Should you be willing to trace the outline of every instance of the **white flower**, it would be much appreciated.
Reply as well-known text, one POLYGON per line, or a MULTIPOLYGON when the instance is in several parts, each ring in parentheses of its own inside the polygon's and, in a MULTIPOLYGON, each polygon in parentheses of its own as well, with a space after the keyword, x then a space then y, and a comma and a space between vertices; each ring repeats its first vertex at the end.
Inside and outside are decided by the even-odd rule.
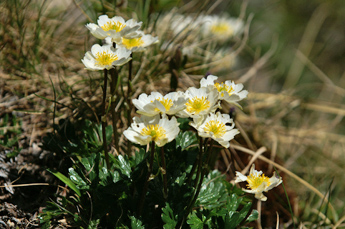
POLYGON ((254 193, 256 198, 260 200, 265 201, 267 200, 267 197, 263 195, 263 192, 266 192, 277 186, 282 183, 282 178, 278 176, 276 176, 275 171, 271 178, 265 176, 262 171, 259 171, 255 170, 255 165, 253 164, 251 168, 250 173, 248 177, 244 175, 237 171, 236 172, 236 178, 235 183, 246 181, 248 182, 247 187, 250 189, 244 189, 245 192, 250 193, 254 193))
POLYGON ((123 133, 128 140, 134 143, 142 145, 146 145, 152 141, 153 141, 160 147, 164 146, 165 144, 174 140, 179 132, 179 124, 174 116, 169 120, 167 116, 164 114, 160 120, 160 114, 152 117, 143 116, 139 118, 140 117, 134 117, 133 122, 129 128, 123 133))
POLYGON ((201 79, 200 84, 200 88, 207 87, 216 88, 219 93, 219 98, 220 100, 224 100, 229 103, 232 103, 238 106, 240 106, 237 102, 247 97, 249 91, 245 90, 241 90, 243 89, 243 84, 236 84, 232 81, 228 80, 223 83, 214 83, 214 81, 218 79, 218 77, 213 75, 209 75, 205 80, 205 78, 201 79))
POLYGON ((164 96, 158 92, 153 92, 149 95, 144 93, 140 95, 138 99, 133 99, 132 101, 134 105, 138 110, 137 113, 148 116, 153 116, 159 114, 164 114, 173 115, 185 108, 186 99, 183 92, 171 92, 164 96))
POLYGON ((121 37, 130 38, 134 38, 140 36, 137 30, 141 27, 142 23, 143 22, 137 22, 133 19, 126 21, 121 17, 120 16, 116 16, 112 18, 110 18, 106 15, 101 15, 98 19, 96 24, 92 23, 88 23, 86 26, 95 37, 99 39, 105 39, 106 37, 110 37, 112 38, 112 42, 117 42, 121 37))
POLYGON ((222 114, 219 112, 215 113, 217 114, 211 113, 210 113, 206 118, 204 122, 200 125, 194 124, 196 123, 191 123, 190 125, 197 129, 199 136, 205 138, 209 137, 213 139, 219 143, 221 145, 227 149, 230 145, 229 141, 233 139, 235 135, 239 133, 238 129, 234 129, 234 125, 233 121, 228 114, 222 114), (227 125, 227 124, 231 124, 232 125, 227 125))
POLYGON ((193 25, 193 19, 192 17, 179 14, 176 14, 172 19, 170 26, 175 36, 181 33, 185 34, 186 32, 190 30, 193 25))
POLYGON ((120 47, 124 47, 133 52, 137 52, 144 51, 146 47, 147 47, 153 44, 158 43, 158 37, 153 37, 153 36, 148 34, 146 35, 141 31, 140 31, 137 33, 141 36, 140 37, 134 38, 127 38, 129 39, 122 37, 121 40, 116 44, 120 47))
POLYGON ((114 67, 115 66, 120 66, 126 63, 131 59, 130 56, 131 52, 125 48, 121 48, 115 49, 110 45, 105 45, 101 46, 97 44, 96 44, 91 47, 91 52, 89 51, 87 52, 82 60, 87 70, 99 70, 108 69, 108 70, 114 67))
POLYGON ((217 108, 221 108, 218 102, 218 94, 217 90, 213 89, 209 90, 209 88, 200 88, 198 89, 193 87, 189 87, 185 93, 186 99, 188 100, 185 105, 186 105, 186 109, 185 109, 177 114, 179 116, 183 118, 185 118, 190 117, 194 119, 196 118, 198 121, 194 120, 194 122, 199 123, 204 119, 199 117, 203 117, 208 114, 215 111, 217 108))
POLYGON ((243 21, 237 18, 230 18, 226 16, 219 17, 218 15, 215 15, 211 16, 202 16, 203 26, 203 33, 205 36, 214 38, 219 41, 225 41, 236 35, 240 34, 243 31, 244 25, 243 21))

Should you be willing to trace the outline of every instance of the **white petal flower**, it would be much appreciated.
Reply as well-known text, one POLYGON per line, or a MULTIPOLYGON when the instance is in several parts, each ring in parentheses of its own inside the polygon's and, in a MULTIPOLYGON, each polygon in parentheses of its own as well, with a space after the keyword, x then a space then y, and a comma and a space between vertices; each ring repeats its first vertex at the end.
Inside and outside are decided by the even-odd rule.
POLYGON ((129 128, 123 133, 127 139, 134 143, 142 145, 146 145, 153 141, 160 147, 164 146, 165 144, 174 140, 179 132, 179 124, 174 116, 169 120, 167 116, 163 114, 162 118, 158 115, 151 117, 146 116, 138 117, 134 117, 133 122, 129 128))
POLYGON ((217 108, 221 108, 218 102, 218 94, 217 90, 213 89, 209 90, 208 88, 200 88, 198 89, 193 87, 189 87, 185 93, 186 99, 188 100, 185 105, 186 105, 186 109, 185 109, 177 114, 179 116, 185 118, 187 117, 196 118, 194 122, 198 121, 199 124, 203 119, 202 117, 209 114, 209 113, 214 112, 217 108))
POLYGON ((87 52, 82 60, 87 70, 99 70, 108 69, 108 70, 114 67, 115 66, 120 66, 126 63, 131 59, 130 54, 132 53, 124 48, 121 48, 115 49, 110 45, 105 45, 101 46, 97 44, 96 44, 91 47, 91 52, 89 51, 87 52))
POLYGON ((158 92, 153 92, 149 95, 144 93, 140 95, 138 99, 133 99, 132 101, 134 105, 138 110, 137 113, 142 114, 148 116, 153 116, 159 114, 163 114, 174 115, 179 112, 185 108, 186 99, 183 92, 171 92, 164 96, 158 92))
POLYGON ((225 41, 236 35, 240 34, 243 31, 244 25, 243 21, 237 18, 230 18, 226 16, 221 17, 217 15, 212 15, 214 16, 200 16, 202 17, 203 25, 203 34, 206 36, 214 38, 219 41, 225 41))
POLYGON ((209 114, 201 125, 196 124, 198 123, 192 122, 190 125, 197 129, 199 136, 205 138, 209 137, 213 139, 219 143, 221 145, 227 149, 230 145, 229 141, 233 139, 235 135, 239 133, 238 129, 234 129, 234 125, 233 121, 228 114, 222 114, 219 112, 215 113, 217 114, 211 113, 209 114), (227 125, 227 124, 231 124, 232 125, 227 125))
POLYGON ((98 19, 97 24, 92 23, 88 23, 86 26, 95 37, 99 39, 104 39, 107 37, 111 37, 112 41, 112 42, 116 42, 123 37, 130 38, 134 38, 140 36, 137 32, 138 28, 139 30, 143 22, 137 22, 133 19, 126 21, 121 17, 120 16, 116 16, 112 18, 110 18, 106 15, 101 15, 98 19))
POLYGON ((282 178, 276 175, 275 172, 271 178, 267 177, 260 171, 255 170, 255 165, 253 164, 251 168, 250 173, 248 177, 244 175, 237 171, 236 172, 236 176, 235 183, 244 182, 242 181, 247 181, 247 187, 250 189, 244 189, 245 192, 255 194, 255 198, 260 199, 258 200, 266 201, 267 197, 263 195, 263 192, 266 192, 277 186, 282 183, 282 178))
POLYGON ((148 34, 146 35, 141 31, 137 32, 140 36, 136 38, 126 38, 122 37, 120 41, 116 44, 120 47, 124 47, 131 51, 132 52, 140 52, 145 50, 146 48, 147 47, 153 44, 158 43, 158 37, 153 37, 153 36, 148 34))
POLYGON ((236 84, 232 81, 228 80, 223 83, 215 83, 214 81, 218 79, 218 77, 213 75, 209 75, 205 80, 205 78, 201 79, 200 84, 201 87, 211 87, 216 88, 219 93, 219 98, 220 100, 224 100, 229 103, 232 103, 238 106, 240 106, 237 102, 247 97, 249 91, 245 90, 241 90, 243 89, 243 84, 236 84))

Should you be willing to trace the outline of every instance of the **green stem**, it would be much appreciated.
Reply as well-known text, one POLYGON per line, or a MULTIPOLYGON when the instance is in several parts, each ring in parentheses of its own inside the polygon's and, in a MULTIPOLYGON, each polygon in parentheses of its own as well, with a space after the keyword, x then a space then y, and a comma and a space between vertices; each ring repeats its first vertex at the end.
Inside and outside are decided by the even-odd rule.
MULTIPOLYGON (((111 82, 110 86, 111 94, 111 113, 112 117, 113 135, 113 139, 116 151, 119 153, 120 153, 119 149, 119 145, 118 142, 119 138, 118 134, 117 127, 118 116, 116 110, 115 112, 116 104, 116 86, 118 79, 118 73, 116 67, 115 67, 110 71, 111 77, 111 82)), ((117 43, 113 42, 113 47, 116 48, 116 44, 117 43)))
MULTIPOLYGON (((131 95, 132 91, 131 90, 132 72, 132 60, 133 60, 132 58, 129 62, 128 82, 127 87, 127 103, 128 107, 127 114, 127 126, 129 127, 131 124, 131 114, 132 108, 131 99, 131 95)), ((128 143, 127 154, 130 155, 131 151, 131 147, 132 145, 130 141, 128 141, 128 143)), ((133 57, 133 53, 132 52, 130 56, 131 58, 133 57)))
POLYGON ((113 137, 115 148, 119 154, 119 146, 118 142, 119 136, 118 138, 117 124, 118 116, 116 110, 115 112, 116 104, 116 84, 118 80, 118 73, 116 69, 117 68, 111 69, 111 82, 110 86, 111 92, 111 111, 112 117, 113 133, 113 137))
POLYGON ((161 147, 161 159, 163 170, 163 180, 164 190, 163 188, 164 194, 164 199, 167 199, 168 195, 167 182, 166 167, 165 158, 164 151, 164 147, 161 147))
POLYGON ((105 114, 106 98, 107 84, 108 74, 108 70, 106 69, 104 69, 104 80, 103 93, 102 110, 102 115, 101 119, 102 125, 103 146, 107 168, 109 170, 110 168, 108 151, 107 150, 106 130, 106 118, 105 114))
MULTIPOLYGON (((204 167, 201 172, 201 175, 200 180, 197 186, 196 191, 192 200, 189 204, 186 210, 184 218, 182 219, 181 226, 181 228, 185 220, 188 216, 197 199, 201 189, 204 178, 208 169, 208 164, 211 156, 213 145, 213 140, 211 140, 210 145, 210 147, 208 147, 207 158, 206 162, 205 162, 203 167, 204 167)), ((202 144, 199 145, 202 146, 202 144)), ((202 149, 199 150, 202 151, 202 149)), ((203 159, 199 160, 202 161, 202 160, 203 159)), ((201 165, 202 167, 202 162, 201 165)), ((199 166, 200 168, 200 163, 199 166)), ((202 157, 202 154, 201 155, 202 157)), ((199 168, 198 169, 199 171, 199 168)))
POLYGON ((144 207, 145 197, 146 199, 146 194, 148 187, 148 183, 152 172, 153 166, 153 162, 155 150, 155 143, 153 140, 151 143, 151 153, 150 158, 148 171, 147 175, 143 189, 138 207, 139 211, 139 216, 141 216, 143 205, 144 207))
POLYGON ((194 184, 194 188, 196 188, 201 174, 202 169, 203 153, 204 153, 203 150, 203 138, 199 137, 200 141, 199 139, 199 150, 198 169, 196 174, 196 178, 194 184))

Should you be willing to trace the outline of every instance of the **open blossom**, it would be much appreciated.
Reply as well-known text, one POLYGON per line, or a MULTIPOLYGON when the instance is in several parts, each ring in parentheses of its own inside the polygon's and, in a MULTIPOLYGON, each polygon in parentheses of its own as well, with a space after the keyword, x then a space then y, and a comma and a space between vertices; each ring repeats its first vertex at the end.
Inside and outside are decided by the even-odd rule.
POLYGON ((240 34, 243 31, 244 25, 243 21, 237 18, 231 18, 226 16, 222 16, 215 15, 211 16, 202 16, 201 20, 203 25, 203 34, 206 36, 214 38, 219 41, 225 41, 236 35, 240 34))
POLYGON ((277 186, 282 183, 282 178, 276 175, 275 172, 271 178, 265 176, 262 171, 259 171, 255 170, 255 165, 253 164, 250 170, 250 172, 249 176, 246 176, 237 171, 236 172, 236 178, 235 183, 246 181, 248 182, 247 187, 250 189, 244 189, 245 192, 255 194, 255 198, 260 199, 258 200, 266 201, 267 197, 263 195, 263 192, 266 192, 277 186))
POLYGON ((245 90, 241 90, 243 89, 243 84, 236 84, 232 81, 229 80, 221 83, 215 83, 214 81, 218 79, 218 77, 213 75, 209 75, 205 80, 205 78, 201 79, 200 84, 201 87, 211 87, 216 88, 219 94, 219 98, 220 100, 224 100, 229 103, 232 103, 239 106, 237 102, 247 97, 249 91, 245 90))
POLYGON ((229 141, 233 139, 235 135, 239 133, 238 129, 234 129, 234 125, 235 126, 233 121, 228 114, 222 114, 219 112, 215 113, 217 114, 211 113, 209 114, 201 125, 198 125, 192 122, 190 125, 197 129, 199 136, 205 138, 209 137, 213 139, 219 143, 221 145, 227 149, 230 145, 229 141), (232 125, 227 125, 227 124, 231 124, 232 125))
POLYGON ((117 42, 121 37, 130 38, 134 38, 140 36, 137 30, 141 28, 142 22, 137 22, 133 19, 126 21, 121 17, 120 16, 116 16, 112 18, 110 18, 106 15, 102 15, 97 19, 97 24, 93 23, 88 23, 86 26, 95 37, 99 39, 104 39, 107 37, 111 37, 112 41, 113 42, 117 42))
POLYGON ((185 107, 186 100, 183 92, 173 92, 169 93, 164 96, 158 92, 153 92, 149 95, 142 93, 137 99, 133 99, 132 102, 137 109, 137 113, 147 116, 153 116, 159 114, 163 114, 174 115, 178 112, 184 109, 185 107))
POLYGON ((220 106, 218 102, 218 94, 217 90, 213 89, 209 90, 208 88, 200 88, 198 89, 193 87, 189 87, 185 93, 185 95, 187 100, 185 109, 177 114, 179 116, 183 118, 185 118, 190 117, 194 119, 195 118, 200 121, 203 120, 198 117, 202 117, 209 114, 209 113, 214 112, 217 108, 221 107, 220 106))
POLYGON ((91 51, 87 52, 82 60, 87 70, 99 70, 108 69, 108 70, 114 67, 115 66, 120 66, 128 62, 131 58, 130 56, 131 52, 125 48, 121 48, 115 49, 110 45, 105 45, 101 46, 97 44, 96 44, 92 46, 91 51))
POLYGON ((117 44, 120 47, 124 47, 131 51, 132 52, 139 52, 143 51, 149 46, 153 44, 158 43, 158 37, 153 37, 153 36, 148 34, 144 34, 142 31, 138 31, 138 33, 139 37, 135 38, 126 38, 122 37, 117 44))
POLYGON ((165 145, 165 144, 174 140, 179 132, 179 124, 174 116, 169 120, 167 116, 163 115, 161 119, 159 114, 155 116, 151 117, 146 116, 136 117, 133 118, 133 122, 129 128, 123 133, 128 140, 136 144, 146 145, 153 141, 160 147, 165 145))

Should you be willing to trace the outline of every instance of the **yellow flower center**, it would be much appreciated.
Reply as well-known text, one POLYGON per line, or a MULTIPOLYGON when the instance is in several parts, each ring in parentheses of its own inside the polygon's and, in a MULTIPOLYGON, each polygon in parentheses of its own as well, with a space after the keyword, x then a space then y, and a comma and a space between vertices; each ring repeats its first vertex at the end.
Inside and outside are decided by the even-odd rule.
POLYGON ((218 137, 222 137, 226 132, 226 127, 224 123, 214 120, 212 120, 205 124, 204 130, 207 134, 208 133, 212 132, 214 136, 218 138, 218 137))
POLYGON ((222 97, 224 96, 224 92, 226 92, 230 95, 229 96, 234 92, 234 88, 233 90, 232 86, 229 86, 223 83, 219 84, 220 83, 215 83, 215 87, 217 88, 218 92, 220 92, 222 97))
MULTIPOLYGON (((156 99, 161 102, 161 104, 165 107, 166 111, 169 111, 173 104, 172 100, 170 99, 158 98, 160 99, 156 99)), ((155 108, 155 111, 157 112, 160 110, 157 108, 155 108)), ((153 102, 152 100, 151 102, 153 102)))
POLYGON ((117 32, 119 32, 127 25, 120 23, 122 22, 116 21, 108 21, 107 23, 100 27, 105 31, 114 30, 117 32))
POLYGON ((96 65, 102 67, 111 65, 114 61, 118 60, 118 59, 117 55, 110 53, 106 51, 104 51, 96 54, 96 59, 95 57, 96 63, 96 65))
POLYGON ((220 22, 222 23, 215 24, 211 26, 211 32, 215 34, 220 34, 222 35, 227 34, 231 34, 233 33, 233 29, 227 24, 223 22, 224 23, 220 22))
POLYGON ((144 136, 151 136, 152 140, 155 141, 164 138, 166 138, 165 130, 157 124, 153 125, 149 125, 146 127, 142 129, 141 134, 144 136))
POLYGON ((263 182, 266 182, 266 187, 267 187, 271 184, 268 177, 267 178, 264 174, 256 176, 252 174, 250 174, 247 178, 247 183, 248 181, 247 187, 253 190, 258 188, 263 182))
POLYGON ((196 97, 193 98, 188 100, 188 102, 186 104, 186 111, 193 114, 197 114, 201 112, 202 111, 207 110, 210 106, 210 101, 207 100, 204 96, 200 98, 196 97))
POLYGON ((122 38, 122 42, 125 47, 130 50, 131 49, 134 47, 139 47, 143 45, 144 43, 141 37, 140 38, 136 38, 130 39, 122 38))

